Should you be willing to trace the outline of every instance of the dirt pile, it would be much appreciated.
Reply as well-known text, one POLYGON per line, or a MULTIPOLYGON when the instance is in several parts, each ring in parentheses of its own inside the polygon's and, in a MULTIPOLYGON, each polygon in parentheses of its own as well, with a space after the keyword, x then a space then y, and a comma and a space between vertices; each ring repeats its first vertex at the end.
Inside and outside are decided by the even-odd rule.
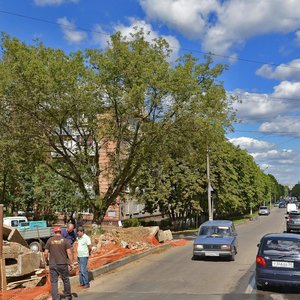
POLYGON ((151 228, 143 227, 132 227, 130 228, 122 228, 112 229, 101 235, 95 238, 95 241, 97 249, 104 247, 109 244, 113 244, 119 247, 127 249, 136 250, 143 250, 148 249, 158 244, 157 239, 155 242, 155 234, 153 234, 153 230, 151 228), (154 243, 152 242, 154 238, 154 243))

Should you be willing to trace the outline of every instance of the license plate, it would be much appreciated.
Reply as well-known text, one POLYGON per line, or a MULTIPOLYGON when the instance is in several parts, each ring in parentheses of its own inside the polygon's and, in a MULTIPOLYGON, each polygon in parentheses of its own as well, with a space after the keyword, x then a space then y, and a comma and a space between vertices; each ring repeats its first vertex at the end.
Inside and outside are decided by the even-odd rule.
POLYGON ((294 268, 294 263, 292 262, 276 261, 272 261, 272 267, 287 268, 294 268))
POLYGON ((217 252, 205 252, 205 256, 215 256, 213 257, 218 256, 219 256, 219 253, 217 252))

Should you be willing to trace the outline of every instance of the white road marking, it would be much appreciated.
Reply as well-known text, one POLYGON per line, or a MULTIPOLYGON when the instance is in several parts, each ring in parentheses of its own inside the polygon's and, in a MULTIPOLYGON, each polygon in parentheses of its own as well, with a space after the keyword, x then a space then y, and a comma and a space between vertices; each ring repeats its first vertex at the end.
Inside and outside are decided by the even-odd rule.
POLYGON ((270 297, 275 300, 282 300, 286 299, 283 295, 277 294, 271 294, 270 297))
POLYGON ((254 289, 255 281, 255 276, 253 275, 249 283, 245 292, 245 294, 252 294, 254 289))

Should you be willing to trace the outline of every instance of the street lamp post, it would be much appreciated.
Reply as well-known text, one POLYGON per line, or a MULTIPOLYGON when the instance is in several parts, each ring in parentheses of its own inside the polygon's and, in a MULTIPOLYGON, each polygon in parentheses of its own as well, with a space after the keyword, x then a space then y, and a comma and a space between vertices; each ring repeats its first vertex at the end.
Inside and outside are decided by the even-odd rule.
POLYGON ((213 189, 212 189, 210 181, 210 172, 209 155, 209 151, 207 147, 207 188, 208 206, 208 210, 209 220, 213 220, 212 206, 211 197, 211 193, 213 189))

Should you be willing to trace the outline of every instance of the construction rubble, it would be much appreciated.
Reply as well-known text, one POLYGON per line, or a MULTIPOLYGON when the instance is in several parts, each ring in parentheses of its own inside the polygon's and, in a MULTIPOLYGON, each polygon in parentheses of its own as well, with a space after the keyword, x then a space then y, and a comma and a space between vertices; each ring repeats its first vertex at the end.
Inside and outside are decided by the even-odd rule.
POLYGON ((167 231, 160 230, 158 226, 151 227, 141 227, 119 228, 113 229, 103 234, 93 240, 96 245, 96 249, 94 245, 94 250, 97 250, 102 247, 108 244, 114 244, 122 248, 125 248, 133 250, 145 250, 153 247, 153 240, 162 243, 173 239, 172 234, 170 230, 165 230, 167 231))

